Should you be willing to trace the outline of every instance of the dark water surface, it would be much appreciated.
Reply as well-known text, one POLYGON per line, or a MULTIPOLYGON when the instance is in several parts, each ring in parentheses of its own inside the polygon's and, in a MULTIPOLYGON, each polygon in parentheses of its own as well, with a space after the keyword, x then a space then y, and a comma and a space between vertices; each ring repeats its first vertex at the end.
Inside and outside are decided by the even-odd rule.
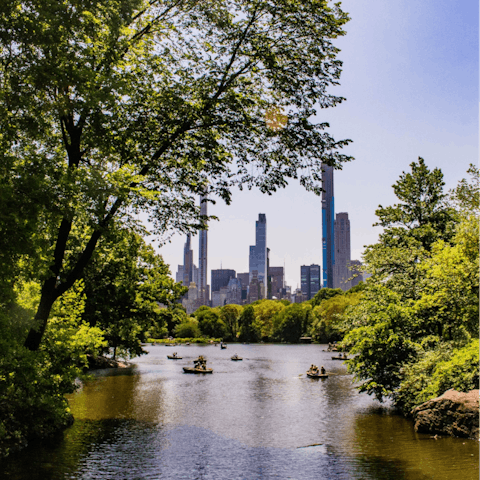
POLYGON ((398 416, 368 396, 358 394, 342 362, 330 360, 333 354, 321 351, 326 346, 312 345, 231 345, 225 350, 212 346, 147 347, 149 354, 136 360, 134 369, 105 372, 69 399, 76 422, 54 442, 37 444, 1 463, 0 478, 38 480, 61 479, 335 479, 475 480, 479 478, 477 441, 453 438, 433 438, 429 435, 416 434, 410 421, 398 416), (199 353, 205 355, 214 374, 201 376, 182 373, 182 366, 190 366, 199 353), (330 375, 328 379, 311 380, 304 373, 312 363, 325 366, 330 375), (166 355, 176 350, 183 360, 167 360, 166 355), (235 352, 244 358, 240 363, 229 359, 235 352))

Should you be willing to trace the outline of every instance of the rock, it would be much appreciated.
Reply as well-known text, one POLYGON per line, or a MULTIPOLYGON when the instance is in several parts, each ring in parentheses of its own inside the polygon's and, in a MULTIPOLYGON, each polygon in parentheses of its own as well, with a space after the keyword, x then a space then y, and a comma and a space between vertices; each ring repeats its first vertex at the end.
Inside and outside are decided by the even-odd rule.
POLYGON ((459 392, 452 389, 446 392, 441 396, 426 402, 412 410, 415 424, 415 430, 419 432, 439 434, 479 439, 479 389, 472 390, 467 393, 459 392))
POLYGON ((123 362, 101 356, 94 356, 90 354, 87 354, 88 364, 88 368, 92 370, 98 369, 115 368, 127 368, 129 365, 125 362, 123 362))

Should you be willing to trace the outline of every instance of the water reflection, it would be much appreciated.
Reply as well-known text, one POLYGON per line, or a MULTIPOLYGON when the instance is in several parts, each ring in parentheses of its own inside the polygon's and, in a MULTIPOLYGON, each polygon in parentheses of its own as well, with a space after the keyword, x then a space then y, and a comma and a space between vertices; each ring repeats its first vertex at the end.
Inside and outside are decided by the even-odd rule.
POLYGON ((71 407, 76 419, 75 424, 54 442, 39 444, 3 463, 3 478, 26 479, 151 479, 193 478, 212 479, 312 478, 319 479, 404 479, 409 480, 478 478, 478 451, 476 442, 456 439, 433 440, 428 435, 416 435, 410 422, 395 415, 367 396, 357 394, 342 362, 330 361, 331 354, 314 345, 293 346, 283 345, 238 345, 234 350, 245 359, 241 362, 231 362, 231 352, 212 347, 189 346, 176 348, 183 361, 167 361, 168 349, 160 346, 150 347, 150 355, 140 358, 134 369, 99 378, 71 397, 71 407), (215 374, 206 376, 182 374, 182 366, 189 365, 200 353, 206 356, 215 374), (311 380, 304 375, 311 363, 324 366, 331 375, 327 380, 311 380))

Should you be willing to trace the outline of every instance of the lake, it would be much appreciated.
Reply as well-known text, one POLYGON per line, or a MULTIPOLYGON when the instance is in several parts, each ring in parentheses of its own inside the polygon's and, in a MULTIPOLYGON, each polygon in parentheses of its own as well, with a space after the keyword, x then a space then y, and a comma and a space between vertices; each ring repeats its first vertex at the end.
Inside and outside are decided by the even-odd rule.
POLYGON ((230 344, 222 351, 219 346, 146 346, 149 354, 135 359, 132 369, 101 371, 79 391, 69 397, 75 423, 55 440, 37 443, 1 462, 0 478, 38 480, 63 479, 333 479, 478 480, 478 442, 459 438, 434 438, 430 435, 415 433, 412 422, 393 413, 389 407, 356 390, 343 362, 333 360, 325 345, 230 344), (183 374, 182 366, 192 366, 197 355, 204 355, 214 372, 210 375, 183 374), (325 366, 329 379, 310 379, 304 374, 312 363, 325 366), (183 360, 167 360, 174 350, 183 360), (236 352, 244 361, 234 362, 229 359, 236 352))

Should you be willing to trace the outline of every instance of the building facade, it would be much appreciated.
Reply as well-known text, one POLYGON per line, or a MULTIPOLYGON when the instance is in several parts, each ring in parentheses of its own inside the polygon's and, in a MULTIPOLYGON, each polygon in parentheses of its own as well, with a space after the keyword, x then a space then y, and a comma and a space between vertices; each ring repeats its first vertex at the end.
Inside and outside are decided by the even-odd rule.
POLYGON ((313 264, 309 266, 301 266, 301 293, 305 296, 306 300, 310 300, 320 290, 321 286, 321 269, 319 265, 313 264))
POLYGON ((364 273, 362 269, 363 265, 359 260, 352 260, 350 263, 350 273, 351 277, 353 277, 351 281, 351 287, 357 286, 360 282, 364 281, 364 273))
POLYGON ((323 190, 322 195, 322 258, 323 263, 322 268, 322 279, 323 287, 332 288, 334 282, 333 278, 334 274, 335 255, 334 238, 334 184, 333 167, 323 164, 322 169, 322 186, 323 190))
POLYGON ((175 280, 178 284, 179 283, 184 281, 184 266, 182 265, 178 265, 178 268, 176 274, 175 280))
POLYGON ((255 233, 256 243, 254 246, 250 246, 249 265, 249 283, 251 283, 253 276, 253 272, 257 271, 257 281, 265 286, 267 285, 267 235, 266 214, 259 214, 259 218, 255 226, 255 233))
POLYGON ((218 292, 223 287, 227 287, 228 283, 231 278, 236 278, 236 274, 235 270, 227 269, 217 269, 211 271, 211 279, 212 299, 213 297, 213 292, 218 292))
POLYGON ((183 285, 189 287, 190 283, 194 281, 193 260, 193 251, 191 248, 191 236, 189 233, 187 236, 186 242, 184 246, 184 252, 183 275, 183 285))
POLYGON ((270 278, 271 286, 271 298, 281 299, 283 298, 282 291, 284 288, 284 267, 269 267, 268 272, 270 278))
POLYGON ((336 214, 335 225, 335 254, 334 277, 334 284, 333 288, 340 288, 345 291, 352 287, 349 279, 354 275, 350 269, 351 265, 350 229, 350 222, 348 218, 348 213, 344 212, 336 214))
POLYGON ((242 305, 242 283, 240 279, 236 278, 231 278, 227 286, 226 304, 235 304, 242 305))
POLYGON ((237 277, 241 282, 241 287, 242 291, 241 295, 242 303, 243 304, 247 302, 248 291, 249 283, 249 274, 250 273, 247 272, 243 273, 239 273, 238 272, 237 277))
MULTIPOLYGON (((207 283, 207 277, 208 273, 207 268, 207 230, 203 229, 199 231, 199 257, 198 280, 198 296, 202 305, 209 305, 209 289, 207 283)), ((207 202, 205 196, 201 196, 200 198, 201 216, 207 216, 207 202)))

